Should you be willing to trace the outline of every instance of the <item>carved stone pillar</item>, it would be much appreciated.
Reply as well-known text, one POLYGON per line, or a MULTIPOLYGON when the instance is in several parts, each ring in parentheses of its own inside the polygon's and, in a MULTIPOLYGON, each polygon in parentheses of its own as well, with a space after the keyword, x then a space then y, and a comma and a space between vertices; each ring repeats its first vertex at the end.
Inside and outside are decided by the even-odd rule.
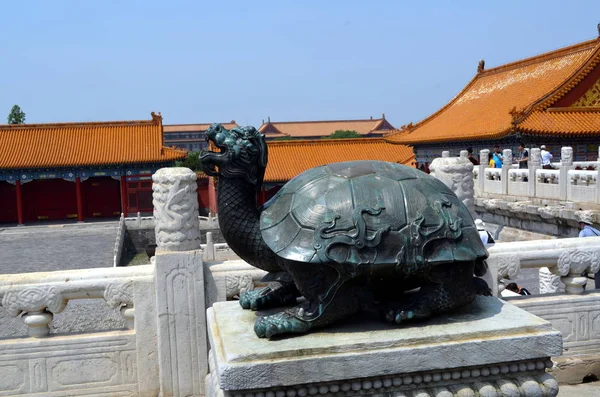
POLYGON ((200 238, 198 206, 196 174, 188 168, 180 167, 172 167, 159 169, 152 177, 153 181, 153 198, 157 252, 166 251, 184 251, 200 249, 200 238))
POLYGON ((484 192, 485 190, 485 168, 489 167, 489 149, 485 149, 480 151, 479 168, 478 180, 479 184, 479 192, 484 192))
POLYGON ((561 147, 561 157, 559 179, 559 198, 562 200, 567 200, 568 190, 570 182, 568 175, 568 170, 574 169, 573 162, 573 151, 572 147, 561 147))
POLYGON ((539 286, 540 294, 546 294, 558 292, 560 277, 554 274, 547 267, 543 267, 539 269, 539 286))
POLYGON ((503 159, 502 163, 501 176, 502 194, 508 194, 508 189, 509 171, 512 167, 512 161, 513 157, 511 149, 503 149, 503 159))
POLYGON ((530 197, 536 197, 536 171, 541 168, 541 150, 538 148, 532 148, 529 152, 529 156, 528 167, 529 171, 528 192, 530 197))
POLYGON ((430 175, 435 177, 440 180, 450 188, 465 205, 469 210, 475 220, 474 201, 474 190, 473 165, 467 157, 459 156, 461 157, 444 157, 434 159, 430 165, 430 175))

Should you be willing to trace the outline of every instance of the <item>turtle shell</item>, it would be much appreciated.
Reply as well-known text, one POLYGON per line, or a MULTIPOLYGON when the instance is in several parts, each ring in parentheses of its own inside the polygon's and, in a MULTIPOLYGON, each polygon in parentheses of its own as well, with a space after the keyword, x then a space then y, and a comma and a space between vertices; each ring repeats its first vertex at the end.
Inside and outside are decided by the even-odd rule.
POLYGON ((300 262, 325 263, 333 262, 354 266, 365 265, 390 265, 408 274, 418 270, 421 265, 474 260, 488 257, 468 209, 444 183, 418 170, 398 164, 378 161, 354 161, 329 164, 307 170, 288 182, 265 206, 260 218, 260 228, 264 241, 279 257, 300 262))

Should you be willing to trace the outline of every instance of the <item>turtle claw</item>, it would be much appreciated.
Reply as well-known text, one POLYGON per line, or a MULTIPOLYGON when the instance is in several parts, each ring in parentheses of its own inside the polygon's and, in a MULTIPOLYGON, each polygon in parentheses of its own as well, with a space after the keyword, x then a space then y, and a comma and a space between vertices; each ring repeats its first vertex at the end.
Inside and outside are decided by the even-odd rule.
POLYGON ((259 317, 256 321, 254 327, 254 331, 259 338, 270 338, 276 335, 291 333, 306 333, 310 328, 309 323, 295 317, 286 311, 272 315, 259 317))
POLYGON ((254 290, 245 292, 241 294, 239 302, 243 309, 249 309, 253 311, 288 305, 292 304, 296 302, 296 297, 292 292, 288 286, 277 283, 277 284, 254 290))
POLYGON ((390 310, 385 313, 385 320, 390 323, 395 324, 400 324, 409 320, 413 319, 415 316, 415 310, 390 310))

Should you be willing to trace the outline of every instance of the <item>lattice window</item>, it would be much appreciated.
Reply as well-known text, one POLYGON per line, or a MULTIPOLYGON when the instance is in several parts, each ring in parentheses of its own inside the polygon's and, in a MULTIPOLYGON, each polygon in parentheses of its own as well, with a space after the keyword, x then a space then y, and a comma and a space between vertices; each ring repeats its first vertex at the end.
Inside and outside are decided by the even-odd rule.
POLYGON ((594 85, 579 99, 574 103, 573 103, 572 107, 600 107, 600 79, 598 79, 594 85))

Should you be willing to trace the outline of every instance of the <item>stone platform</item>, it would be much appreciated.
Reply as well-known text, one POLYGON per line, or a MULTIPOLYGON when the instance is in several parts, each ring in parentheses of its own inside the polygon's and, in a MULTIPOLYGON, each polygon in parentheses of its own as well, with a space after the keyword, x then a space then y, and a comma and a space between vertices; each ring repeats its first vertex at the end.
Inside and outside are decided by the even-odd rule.
POLYGON ((562 353, 562 336, 546 321, 512 305, 492 297, 478 297, 471 305, 455 313, 435 318, 425 323, 394 327, 366 317, 356 317, 339 325, 305 335, 270 340, 256 338, 253 329, 256 313, 242 310, 237 302, 217 302, 208 312, 210 346, 210 373, 207 377, 207 396, 258 397, 289 397, 313 395, 346 396, 371 395, 384 397, 433 396, 439 397, 464 396, 557 396, 558 384, 544 369, 552 365, 550 358, 562 353))

